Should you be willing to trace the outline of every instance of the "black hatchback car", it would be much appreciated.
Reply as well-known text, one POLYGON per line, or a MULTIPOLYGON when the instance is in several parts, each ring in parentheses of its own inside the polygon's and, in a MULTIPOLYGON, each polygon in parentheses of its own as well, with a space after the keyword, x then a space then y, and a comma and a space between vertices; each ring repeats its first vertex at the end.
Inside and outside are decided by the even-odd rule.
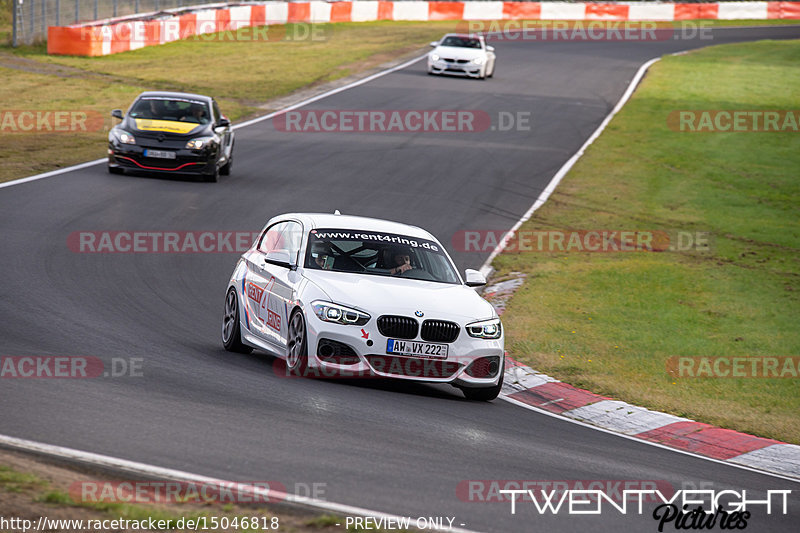
POLYGON ((112 173, 123 173, 125 169, 166 174, 189 174, 201 176, 205 181, 216 182, 219 175, 229 175, 233 161, 234 134, 229 121, 221 112, 215 100, 211 97, 193 94, 172 92, 144 92, 138 96, 124 117, 119 109, 112 111, 112 116, 123 120, 109 131, 108 160, 108 170, 112 173))

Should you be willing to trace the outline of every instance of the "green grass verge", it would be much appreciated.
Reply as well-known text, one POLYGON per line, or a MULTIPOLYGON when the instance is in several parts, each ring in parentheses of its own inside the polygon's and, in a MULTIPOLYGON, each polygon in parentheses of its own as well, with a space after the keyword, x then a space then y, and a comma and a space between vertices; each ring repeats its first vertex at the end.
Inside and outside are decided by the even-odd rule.
POLYGON ((10 492, 20 492, 26 489, 33 489, 39 487, 45 486, 44 482, 35 476, 29 474, 16 471, 4 465, 0 465, 0 488, 10 492))
MULTIPOLYGON (((83 520, 123 519, 143 523, 151 521, 162 522, 164 530, 176 530, 180 524, 190 520, 198 521, 208 527, 229 524, 228 528, 216 527, 219 532, 244 531, 266 531, 274 529, 259 527, 277 520, 281 531, 308 533, 337 529, 335 523, 345 524, 345 518, 325 513, 316 516, 285 510, 278 515, 266 508, 245 503, 235 505, 231 503, 224 504, 187 498, 171 503, 153 504, 114 502, 88 502, 76 501, 64 488, 85 480, 86 472, 55 466, 36 465, 39 474, 35 475, 19 470, 31 467, 32 459, 25 459, 13 468, 0 463, 0 514, 6 516, 45 515, 52 519, 83 520), (237 526, 230 525, 236 520, 237 526), (257 524, 252 523, 257 516, 257 524)), ((358 532, 366 530, 360 528, 349 527, 347 531, 358 532)), ((1 463, 6 458, 0 457, 1 463)))
POLYGON ((503 318, 509 351, 516 358, 565 382, 639 405, 762 436, 800 444, 800 379, 675 379, 665 371, 669 356, 799 356, 800 350, 800 219, 797 214, 800 203, 800 135, 796 133, 679 133, 667 127, 667 117, 672 110, 796 110, 800 71, 800 41, 764 41, 712 47, 680 56, 670 56, 653 66, 634 96, 570 172, 547 203, 522 227, 523 231, 553 229, 677 229, 713 232, 714 246, 711 253, 505 253, 494 263, 500 274, 521 270, 530 276, 512 299, 503 318))

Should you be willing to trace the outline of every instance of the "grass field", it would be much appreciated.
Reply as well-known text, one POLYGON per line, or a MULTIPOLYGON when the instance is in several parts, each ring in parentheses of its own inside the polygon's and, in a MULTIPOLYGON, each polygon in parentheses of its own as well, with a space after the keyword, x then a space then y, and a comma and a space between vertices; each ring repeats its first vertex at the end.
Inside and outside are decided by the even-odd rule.
MULTIPOLYGON (((319 40, 243 41, 212 42, 210 37, 200 37, 114 55, 95 58, 48 56, 43 45, 17 48, 0 47, 0 76, 8 82, 0 85, 0 98, 6 110, 76 110, 102 113, 110 127, 110 109, 126 109, 138 93, 145 90, 176 90, 215 95, 224 113, 234 120, 264 112, 257 107, 272 98, 288 94, 298 89, 341 78, 376 66, 418 49, 453 28, 454 22, 415 23, 377 22, 315 25, 319 40)), ((107 130, 82 133, 39 132, 4 134, 0 151, 0 182, 105 156, 107 130)), ((277 34, 300 35, 308 25, 288 25, 270 29, 277 34)))
MULTIPOLYGON (((289 94, 298 89, 334 80, 360 72, 419 49, 446 32, 462 27, 463 23, 456 21, 426 22, 381 22, 314 25, 314 39, 294 39, 290 37, 308 35, 308 25, 271 26, 268 35, 285 36, 282 40, 255 41, 245 38, 252 33, 243 32, 242 40, 217 40, 211 35, 104 57, 93 58, 48 56, 44 45, 12 47, 0 44, 0 76, 8 82, 0 85, 0 98, 4 111, 47 111, 74 110, 99 113, 106 118, 105 128, 100 131, 70 133, 34 132, 10 133, 4 129, 0 157, 0 182, 104 157, 106 133, 112 122, 108 112, 115 108, 125 109, 137 94, 145 90, 180 90, 214 95, 220 102, 223 112, 234 120, 265 112, 258 107, 273 98, 289 94)), ((0 43, 7 42, 11 23, 11 0, 0 0, 0 43)), ((758 23, 781 24, 789 21, 699 21, 697 25, 710 26, 758 23)))
POLYGON ((800 379, 674 378, 665 368, 670 356, 800 356, 800 135, 796 132, 687 133, 668 128, 667 117, 676 110, 797 110, 800 81, 800 42, 763 42, 712 47, 680 56, 671 56, 654 65, 632 99, 565 178, 548 202, 522 227, 522 231, 612 229, 709 231, 712 235, 712 252, 664 253, 504 253, 494 263, 500 274, 518 270, 530 275, 503 315, 508 349, 515 358, 568 383, 635 404, 758 435, 800 444, 800 379))

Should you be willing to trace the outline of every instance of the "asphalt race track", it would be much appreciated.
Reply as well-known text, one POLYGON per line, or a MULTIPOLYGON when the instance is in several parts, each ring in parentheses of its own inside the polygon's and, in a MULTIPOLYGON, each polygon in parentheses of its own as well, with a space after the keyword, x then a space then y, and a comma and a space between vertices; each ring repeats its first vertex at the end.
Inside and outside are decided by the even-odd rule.
MULTIPOLYGON (((220 335, 224 288, 238 254, 81 254, 69 250, 66 237, 75 231, 259 230, 270 216, 287 211, 334 211, 393 219, 426 227, 448 246, 455 231, 470 229, 508 229, 526 211, 560 166, 579 148, 616 103, 640 65, 650 58, 685 49, 745 40, 800 38, 800 26, 714 30, 712 40, 672 40, 660 42, 497 42, 497 76, 487 81, 427 77, 423 62, 316 102, 307 109, 484 109, 496 121, 499 112, 531 112, 531 131, 486 131, 479 133, 282 133, 268 120, 237 130, 234 172, 216 184, 107 174, 104 164, 0 190, 0 225, 2 229, 0 323, 1 355, 88 355, 103 358, 142 358, 144 376, 112 379, 4 379, 0 385, 0 433, 230 480, 278 480, 292 492, 296 484, 324 483, 324 499, 405 516, 456 516, 455 524, 477 531, 657 531, 652 516, 605 511, 599 516, 539 516, 528 503, 512 516, 509 503, 462 502, 455 490, 461 480, 664 480, 676 489, 698 487, 755 491, 793 489, 788 515, 755 511, 746 531, 795 531, 800 519, 796 483, 628 440, 523 409, 505 402, 470 403, 454 388, 374 381, 357 383, 284 378, 268 355, 233 355, 222 350, 220 335)), ((459 268, 478 268, 489 254, 453 253, 459 268)))

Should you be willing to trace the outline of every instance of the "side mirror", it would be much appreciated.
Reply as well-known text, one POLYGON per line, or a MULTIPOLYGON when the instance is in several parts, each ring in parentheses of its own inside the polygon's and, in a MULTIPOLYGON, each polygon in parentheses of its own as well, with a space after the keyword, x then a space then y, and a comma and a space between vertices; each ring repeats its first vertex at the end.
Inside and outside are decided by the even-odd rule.
POLYGON ((495 51, 495 48, 492 46, 487 46, 486 49, 487 51, 491 52, 495 51))
POLYGON ((295 263, 292 260, 288 252, 281 250, 275 250, 267 253, 265 257, 265 262, 293 270, 297 268, 295 263))
POLYGON ((486 279, 484 275, 480 272, 476 270, 472 269, 465 269, 465 284, 470 287, 475 287, 482 286, 486 284, 486 279))
POLYGON ((111 115, 112 117, 117 118, 121 120, 123 119, 123 115, 121 110, 119 109, 114 109, 113 111, 112 109, 111 115))
POLYGON ((435 47, 438 46, 439 43, 437 41, 433 41, 429 43, 431 47, 435 47))
POLYGON ((229 119, 223 116, 219 120, 216 125, 216 127, 227 127, 231 124, 229 119))

